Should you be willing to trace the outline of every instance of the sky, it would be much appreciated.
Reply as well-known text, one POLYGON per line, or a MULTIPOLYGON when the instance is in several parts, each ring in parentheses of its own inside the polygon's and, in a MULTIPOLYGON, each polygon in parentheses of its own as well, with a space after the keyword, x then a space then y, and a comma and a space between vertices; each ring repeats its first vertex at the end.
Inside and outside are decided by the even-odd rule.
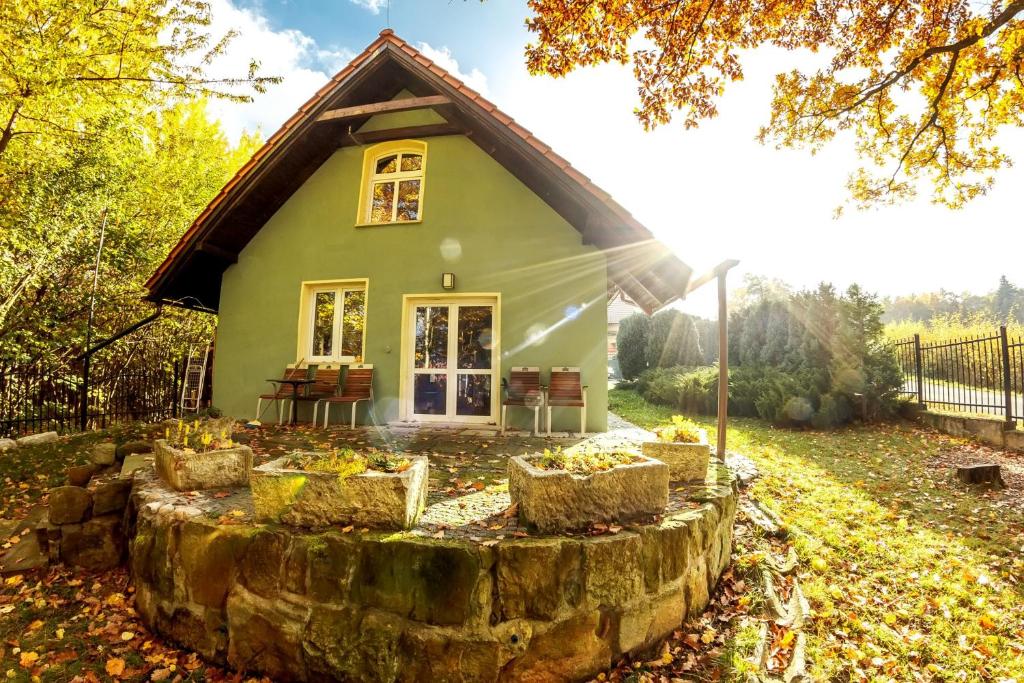
MULTIPOLYGON (((285 79, 249 104, 214 102, 210 107, 231 138, 258 127, 268 137, 334 73, 368 45, 385 26, 478 90, 612 195, 699 274, 727 258, 741 261, 730 275, 730 289, 741 285, 746 273, 778 278, 800 289, 826 280, 843 289, 854 281, 876 294, 892 296, 943 289, 984 293, 994 289, 1001 274, 1024 286, 1020 252, 1024 213, 1019 206, 1024 172, 1021 166, 1002 172, 992 192, 957 212, 929 203, 926 196, 911 203, 862 211, 848 207, 837 220, 833 211, 846 200, 845 179, 857 163, 851 139, 840 137, 815 156, 804 150, 778 150, 755 141, 756 132, 768 119, 772 78, 778 72, 807 65, 807 56, 768 48, 745 55, 745 80, 731 85, 719 103, 720 116, 688 131, 676 122, 645 133, 632 113, 636 103, 635 83, 627 66, 607 65, 577 71, 562 79, 528 75, 522 51, 531 38, 524 24, 529 9, 518 0, 391 0, 389 10, 386 0, 213 0, 213 34, 232 29, 240 33, 213 68, 227 75, 244 71, 250 59, 257 58, 264 73, 285 79)), ((688 312, 715 318, 714 286, 694 293, 681 307, 688 312)), ((1024 154, 1024 132, 1012 131, 1001 137, 1003 149, 1019 160, 1024 154)))

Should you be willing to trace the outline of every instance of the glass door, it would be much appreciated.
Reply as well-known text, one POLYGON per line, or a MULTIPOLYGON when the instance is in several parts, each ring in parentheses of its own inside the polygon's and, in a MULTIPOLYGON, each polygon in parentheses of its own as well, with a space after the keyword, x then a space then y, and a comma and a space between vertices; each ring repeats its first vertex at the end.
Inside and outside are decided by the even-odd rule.
POLYGON ((496 370, 494 360, 494 304, 485 302, 458 302, 440 300, 414 303, 410 308, 412 353, 409 414, 413 419, 461 422, 495 422, 494 393, 496 383, 496 370))

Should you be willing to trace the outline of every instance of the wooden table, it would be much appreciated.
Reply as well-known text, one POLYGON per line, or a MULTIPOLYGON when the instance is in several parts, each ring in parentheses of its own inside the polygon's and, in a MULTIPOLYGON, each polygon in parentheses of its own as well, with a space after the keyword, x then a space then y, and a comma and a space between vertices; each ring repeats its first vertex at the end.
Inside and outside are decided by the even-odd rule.
POLYGON ((272 379, 267 379, 268 382, 280 384, 290 384, 292 387, 292 400, 290 420, 288 424, 293 425, 296 423, 297 413, 297 408, 299 387, 306 385, 313 384, 315 380, 303 378, 299 379, 285 378, 276 378, 272 379))

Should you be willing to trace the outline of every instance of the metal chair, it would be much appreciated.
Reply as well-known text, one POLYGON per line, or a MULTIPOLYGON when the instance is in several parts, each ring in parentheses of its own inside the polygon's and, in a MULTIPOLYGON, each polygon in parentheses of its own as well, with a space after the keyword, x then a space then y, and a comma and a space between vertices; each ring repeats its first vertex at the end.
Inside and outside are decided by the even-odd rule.
POLYGON ((340 394, 319 398, 314 406, 314 416, 317 411, 317 407, 320 403, 324 403, 324 429, 328 426, 330 406, 335 403, 344 404, 351 404, 351 427, 355 429, 357 404, 361 401, 373 401, 372 381, 373 377, 373 364, 351 364, 345 374, 340 394))
POLYGON ((540 409, 543 404, 543 386, 540 382, 540 367, 513 367, 510 371, 509 380, 501 379, 505 397, 502 402, 501 425, 501 433, 505 433, 508 407, 513 406, 532 408, 534 412, 534 421, 533 434, 539 434, 539 419, 540 409))
MULTIPOLYGON (((273 401, 277 405, 278 419, 278 425, 283 423, 282 403, 293 400, 293 391, 292 387, 286 384, 277 384, 271 383, 274 388, 273 392, 259 395, 257 403, 257 407, 255 419, 259 421, 261 414, 262 401, 267 400, 273 401)), ((307 377, 308 372, 305 368, 288 367, 283 374, 284 379, 303 379, 307 377)))
POLYGON ((551 378, 547 393, 546 403, 547 413, 547 434, 551 435, 552 407, 579 407, 581 412, 580 434, 586 434, 587 385, 581 385, 581 369, 577 367, 557 367, 551 369, 551 378))

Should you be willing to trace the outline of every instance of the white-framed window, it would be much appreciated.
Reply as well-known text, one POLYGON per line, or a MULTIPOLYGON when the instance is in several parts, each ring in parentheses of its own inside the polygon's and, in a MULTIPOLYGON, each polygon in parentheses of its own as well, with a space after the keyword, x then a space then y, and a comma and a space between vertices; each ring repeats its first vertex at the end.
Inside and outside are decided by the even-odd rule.
POLYGON ((366 283, 319 283, 310 286, 304 298, 306 329, 304 337, 304 348, 300 348, 301 356, 308 362, 348 361, 361 363, 364 354, 366 310, 366 283))
POLYGON ((414 222, 422 219, 422 208, 425 185, 426 153, 426 143, 408 140, 385 143, 369 148, 364 156, 363 183, 360 222, 364 224, 380 224, 414 222))

